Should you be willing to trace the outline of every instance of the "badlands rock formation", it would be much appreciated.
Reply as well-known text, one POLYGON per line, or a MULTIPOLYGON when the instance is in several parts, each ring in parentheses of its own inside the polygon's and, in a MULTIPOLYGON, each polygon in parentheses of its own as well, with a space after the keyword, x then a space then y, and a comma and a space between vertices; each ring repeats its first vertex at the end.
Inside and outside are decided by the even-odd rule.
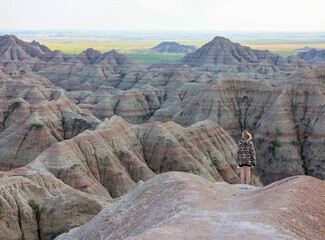
POLYGON ((309 63, 319 65, 324 65, 325 63, 325 49, 319 50, 315 49, 311 49, 308 51, 299 52, 296 56, 303 60, 309 63))
POLYGON ((325 193, 325 183, 315 178, 306 176, 291 177, 274 183, 265 187, 246 190, 240 189, 236 186, 225 183, 212 183, 192 174, 171 172, 159 175, 132 190, 116 202, 102 210, 95 218, 88 223, 58 237, 57 240, 107 239, 188 239, 301 239, 320 240, 325 238, 325 203, 323 197, 325 193))
POLYGON ((299 83, 295 84, 290 84, 286 85, 277 98, 274 103, 270 106, 269 111, 260 118, 254 130, 256 142, 258 147, 257 153, 261 155, 264 154, 264 158, 261 158, 256 168, 260 170, 260 175, 266 185, 267 184, 281 178, 292 175, 303 174, 315 176, 321 179, 325 179, 325 151, 324 147, 325 139, 325 131, 324 127, 325 121, 325 107, 324 103, 325 97, 325 85, 322 83, 299 83))
POLYGON ((276 88, 271 87, 266 81, 235 81, 223 81, 218 85, 216 84, 206 88, 190 100, 177 104, 178 108, 173 108, 174 112, 169 108, 157 110, 151 119, 157 121, 172 120, 182 125, 188 126, 194 122, 206 119, 210 119, 216 122, 221 126, 237 140, 241 132, 246 129, 253 133, 258 158, 257 169, 262 180, 266 184, 285 177, 300 174, 306 174, 325 179, 325 165, 324 153, 325 131, 324 127, 325 115, 325 87, 324 83, 315 82, 295 83, 276 88))
POLYGON ((0 172, 0 239, 18 239, 45 240, 49 237, 53 236, 61 230, 66 231, 70 229, 84 224, 93 218, 107 203, 96 199, 91 196, 81 193, 66 185, 51 174, 47 172, 32 171, 26 168, 19 168, 8 172, 0 172))
POLYGON ((320 197, 324 188, 323 182, 310 177, 293 177, 263 188, 247 190, 247 194, 227 184, 239 182, 239 172, 235 163, 236 142, 242 130, 251 130, 257 153, 257 173, 252 171, 252 184, 259 186, 293 175, 304 174, 325 179, 324 125, 325 117, 325 72, 322 64, 316 67, 293 55, 286 59, 266 51, 253 50, 219 37, 177 62, 163 63, 145 69, 137 63, 113 50, 104 54, 89 48, 77 56, 51 50, 35 41, 28 43, 11 36, 1 36, 0 42, 0 169, 10 172, 0 172, 0 214, 1 238, 30 239, 52 239, 57 233, 85 224, 113 198, 123 197, 86 226, 63 236, 74 239, 75 233, 83 239, 99 234, 112 239, 124 238, 135 239, 169 238, 168 231, 177 239, 212 238, 218 233, 229 238, 238 237, 239 230, 246 230, 250 239, 273 236, 285 239, 316 239, 324 234, 323 217, 324 202, 320 197), (170 171, 181 171, 198 175, 207 180, 192 175, 175 173, 158 175, 170 171), (102 229, 104 217, 105 230, 85 233, 95 225, 102 229), (128 193, 140 181, 148 182, 128 193), (115 209, 129 209, 128 213, 120 212, 115 209), (229 182, 215 185, 216 181, 229 182), (138 218, 131 218, 132 214, 137 214, 138 218))
POLYGON ((192 66, 200 66, 209 64, 218 65, 231 65, 251 63, 259 63, 277 65, 287 64, 287 60, 278 55, 274 54, 267 50, 254 50, 249 47, 243 46, 237 43, 233 43, 228 39, 221 37, 216 37, 211 41, 204 45, 199 49, 194 52, 189 54, 179 61, 183 64, 186 64, 192 66))
POLYGON ((276 54, 274 54, 267 50, 254 50, 249 47, 240 45, 240 44, 231 42, 230 40, 223 37, 217 36, 211 41, 201 47, 194 52, 188 54, 183 58, 179 60, 168 62, 163 62, 152 65, 155 67, 166 67, 182 65, 188 65, 194 67, 198 67, 208 65, 226 65, 259 64, 276 66, 279 65, 287 65, 296 60, 290 59, 286 59, 276 54))
MULTIPOLYGON (((323 124, 324 106, 324 75, 321 66, 315 67, 295 56, 286 59, 266 51, 255 50, 242 46, 222 37, 217 37, 196 51, 180 60, 167 65, 174 67, 160 69, 153 65, 148 71, 114 51, 108 56, 93 49, 88 49, 77 56, 72 55, 70 60, 53 61, 42 58, 43 54, 30 55, 29 47, 47 53, 46 47, 36 43, 28 43, 11 39, 16 48, 26 52, 28 56, 40 56, 29 60, 4 60, 0 63, 10 69, 22 69, 29 74, 40 76, 51 81, 51 83, 68 91, 66 95, 87 114, 92 114, 102 121, 115 115, 121 116, 129 123, 138 124, 157 121, 164 122, 173 121, 183 126, 189 126, 197 122, 208 119, 218 123, 224 129, 237 141, 241 131, 245 129, 253 132, 258 152, 258 162, 257 171, 265 184, 287 176, 304 173, 324 179, 324 162, 322 146, 324 142, 323 124)), ((9 36, 2 39, 14 38, 9 36)))
POLYGON ((162 42, 156 46, 152 48, 151 47, 151 52, 166 53, 171 53, 186 54, 194 51, 198 48, 194 46, 184 45, 182 45, 178 43, 174 42, 162 42))
MULTIPOLYGON (((232 138, 218 125, 210 121, 200 122, 187 128, 183 128, 174 122, 160 123, 150 123, 139 125, 132 125, 126 122, 121 117, 114 116, 97 127, 96 131, 85 131, 74 138, 54 145, 48 149, 35 160, 26 167, 33 169, 46 169, 67 184, 76 189, 96 195, 107 197, 119 197, 134 187, 136 182, 149 179, 160 173, 171 171, 179 171, 197 174, 211 181, 226 181, 230 183, 240 183, 239 174, 234 157, 236 149, 236 145, 232 138)), ((261 182, 256 173, 252 171, 252 184, 260 186, 261 182)))
POLYGON ((50 52, 52 51, 48 48, 44 46, 38 44, 37 42, 27 43, 23 41, 12 35, 7 35, 3 36, 0 36, 0 60, 4 61, 4 60, 8 61, 12 60, 13 61, 17 61, 32 60, 45 54, 50 52))
POLYGON ((57 142, 75 136, 86 129, 93 129, 101 122, 91 114, 84 112, 69 99, 65 94, 64 90, 53 86, 48 80, 29 72, 10 70, 6 68, 0 68, 1 75, 0 76, 0 143, 0 170, 9 170, 13 168, 24 166, 33 160, 48 147, 57 142))
POLYGON ((61 63, 65 62, 77 64, 77 63, 90 64, 107 64, 111 66, 125 66, 138 65, 138 64, 126 56, 118 53, 114 50, 107 52, 103 54, 91 48, 87 50, 76 56, 71 54, 65 54, 58 50, 52 51, 45 46, 35 41, 28 43, 18 39, 15 35, 6 35, 4 36, 0 36, 0 62, 11 61, 29 61, 41 63, 42 61, 49 62, 61 63))

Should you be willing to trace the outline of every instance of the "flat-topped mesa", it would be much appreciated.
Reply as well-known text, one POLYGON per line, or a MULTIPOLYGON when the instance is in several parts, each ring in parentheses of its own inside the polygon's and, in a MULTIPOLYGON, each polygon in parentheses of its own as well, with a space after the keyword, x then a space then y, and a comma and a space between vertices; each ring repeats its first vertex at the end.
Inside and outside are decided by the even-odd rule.
POLYGON ((150 49, 152 51, 150 52, 167 53, 172 53, 177 54, 175 53, 183 54, 187 54, 187 53, 195 51, 197 48, 198 47, 187 45, 182 45, 176 42, 161 42, 161 43, 154 47, 150 49))
MULTIPOLYGON (((117 198, 129 190, 140 180, 147 180, 162 172, 173 171, 180 171, 194 173, 212 181, 225 181, 233 183, 239 183, 239 171, 236 167, 235 158, 236 144, 224 130, 216 124, 210 121, 198 123, 188 128, 184 128, 173 122, 163 123, 150 123, 139 125, 132 125, 126 122, 121 117, 114 116, 97 127, 96 131, 85 131, 74 138, 54 145, 49 148, 27 167, 32 168, 36 166, 43 166, 67 184, 77 189, 97 195, 110 195, 117 198)), ((252 184, 261 185, 261 181, 253 170, 252 175, 252 184)))

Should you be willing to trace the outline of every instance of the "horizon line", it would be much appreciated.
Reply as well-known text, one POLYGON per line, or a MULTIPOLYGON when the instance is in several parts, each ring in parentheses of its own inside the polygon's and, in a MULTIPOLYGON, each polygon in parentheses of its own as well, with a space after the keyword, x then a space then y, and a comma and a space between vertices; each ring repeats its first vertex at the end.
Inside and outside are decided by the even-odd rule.
POLYGON ((0 29, 0 32, 8 32, 12 31, 27 32, 49 31, 56 32, 67 32, 71 31, 78 32, 128 32, 177 32, 181 33, 188 32, 202 32, 211 33, 215 32, 234 33, 325 33, 325 30, 309 31, 293 31, 287 30, 289 31, 280 30, 282 31, 266 30, 147 30, 135 29, 137 30, 125 29, 118 30, 116 29, 33 29, 35 30, 27 29, 0 29))

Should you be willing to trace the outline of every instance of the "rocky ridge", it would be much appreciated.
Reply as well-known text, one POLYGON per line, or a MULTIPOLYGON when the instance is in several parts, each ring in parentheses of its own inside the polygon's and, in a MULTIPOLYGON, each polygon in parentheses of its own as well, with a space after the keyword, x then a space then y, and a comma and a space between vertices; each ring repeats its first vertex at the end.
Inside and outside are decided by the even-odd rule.
POLYGON ((323 199, 325 183, 315 178, 306 176, 293 177, 282 180, 262 188, 252 188, 248 190, 242 190, 235 186, 224 183, 212 183, 197 176, 184 173, 171 172, 159 175, 134 189, 125 195, 118 201, 102 210, 95 218, 88 223, 67 233, 61 235, 56 239, 131 239, 233 239, 237 238, 250 239, 323 239, 325 235, 324 228, 325 205, 323 199))
POLYGON ((297 56, 298 57, 303 60, 309 63, 317 65, 324 65, 325 63, 325 49, 318 50, 316 49, 310 49, 310 50, 298 53, 297 56))
POLYGON ((86 50, 78 55, 65 54, 58 50, 53 51, 37 42, 33 40, 31 43, 25 42, 19 39, 13 35, 5 35, 0 37, 0 62, 13 61, 29 61, 41 63, 43 61, 47 62, 62 63, 66 62, 75 64, 82 63, 86 65, 97 64, 108 64, 112 66, 127 66, 138 65, 138 64, 126 56, 118 53, 114 50, 101 54, 100 52, 95 50, 91 48, 86 50))

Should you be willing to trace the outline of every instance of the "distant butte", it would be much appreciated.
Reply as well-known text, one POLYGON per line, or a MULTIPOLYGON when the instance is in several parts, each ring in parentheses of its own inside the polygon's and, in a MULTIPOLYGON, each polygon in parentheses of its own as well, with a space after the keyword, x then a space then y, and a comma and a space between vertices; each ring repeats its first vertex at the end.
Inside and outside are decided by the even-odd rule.
POLYGON ((152 48, 151 49, 152 52, 165 53, 172 53, 177 54, 175 53, 182 54, 186 54, 194 51, 198 48, 194 46, 184 45, 182 45, 178 43, 174 42, 163 42, 158 45, 152 48))

